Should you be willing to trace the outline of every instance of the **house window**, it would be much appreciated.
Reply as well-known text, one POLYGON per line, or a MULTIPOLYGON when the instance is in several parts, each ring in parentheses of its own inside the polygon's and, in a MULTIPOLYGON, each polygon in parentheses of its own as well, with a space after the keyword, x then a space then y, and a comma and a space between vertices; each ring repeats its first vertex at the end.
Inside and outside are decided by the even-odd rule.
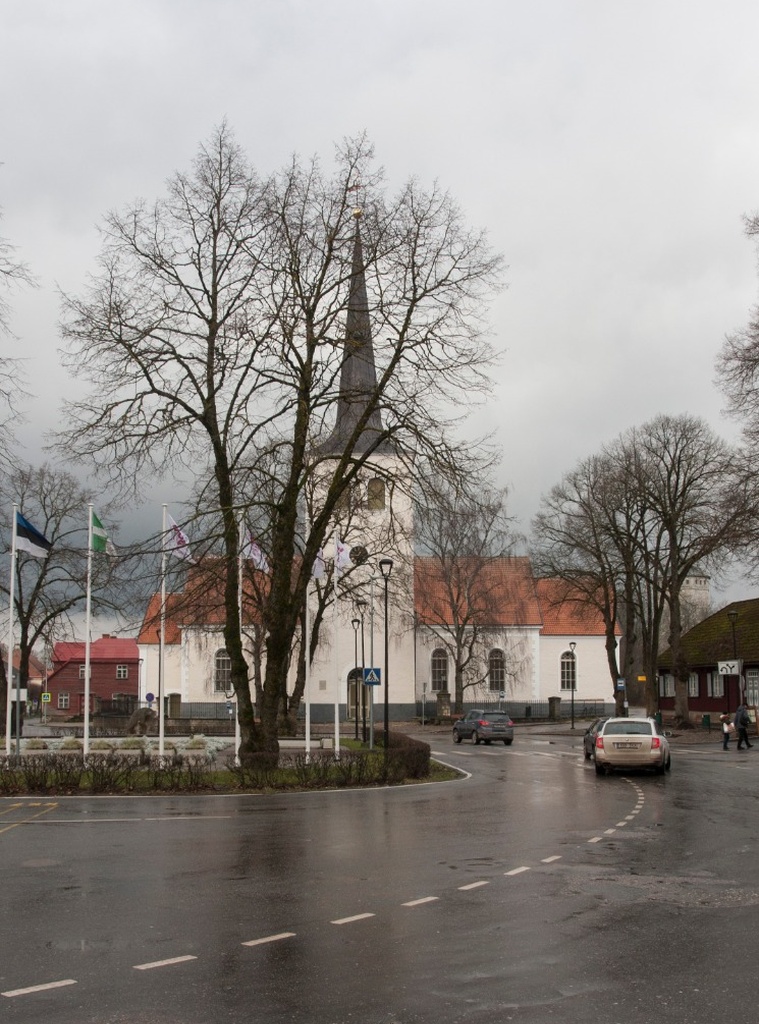
POLYGON ((367 504, 369 510, 380 510, 385 508, 386 497, 385 496, 385 482, 380 478, 371 478, 368 483, 368 489, 367 504))
POLYGON ((432 651, 431 664, 431 686, 433 691, 447 691, 448 687, 448 660, 447 651, 443 648, 439 648, 432 651))
POLYGON ((85 664, 80 664, 79 667, 79 679, 81 680, 85 679, 85 671, 86 667, 85 664))
POLYGON ((688 686, 688 694, 689 698, 698 698, 700 691, 698 674, 694 672, 689 673, 688 686))
POLYGON ((659 696, 666 698, 675 696, 675 683, 674 678, 670 673, 666 673, 659 676, 659 696))
POLYGON ((724 677, 718 671, 712 671, 707 676, 707 696, 721 699, 724 695, 724 677))
POLYGON ((119 680, 128 679, 128 665, 124 664, 120 664, 116 666, 116 679, 119 680))
POLYGON ((68 692, 59 692, 57 698, 57 708, 60 710, 68 710, 70 705, 70 700, 68 692))
POLYGON ((226 650, 222 649, 216 652, 214 662, 214 690, 218 692, 227 692, 232 689, 231 682, 231 660, 226 650))
POLYGON ((565 651, 561 656, 561 663, 560 667, 561 677, 561 690, 576 690, 576 661, 574 653, 570 651, 565 651))
POLYGON ((759 705, 759 669, 755 668, 745 670, 746 696, 746 703, 750 706, 755 706, 759 705))
POLYGON ((489 690, 499 692, 505 690, 505 681, 506 677, 505 668, 505 660, 503 651, 497 649, 490 651, 489 658, 489 690))

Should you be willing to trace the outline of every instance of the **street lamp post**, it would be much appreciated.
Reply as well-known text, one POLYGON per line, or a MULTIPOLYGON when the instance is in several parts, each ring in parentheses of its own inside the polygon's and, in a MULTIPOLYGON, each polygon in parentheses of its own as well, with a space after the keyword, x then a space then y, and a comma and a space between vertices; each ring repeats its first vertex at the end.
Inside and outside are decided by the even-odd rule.
POLYGON ((361 623, 358 618, 353 618, 351 622, 354 632, 354 671, 353 675, 354 685, 354 709, 355 727, 354 738, 358 741, 359 717, 359 690, 358 667, 358 630, 361 623))
POLYGON ((577 662, 575 650, 577 645, 573 640, 569 645, 572 655, 572 676, 570 681, 571 687, 570 691, 571 695, 571 730, 575 729, 574 705, 575 697, 575 692, 577 676, 577 662))
POLYGON ((387 754, 389 743, 389 680, 388 676, 389 658, 388 602, 388 584, 393 564, 392 558, 384 558, 379 561, 378 566, 384 580, 384 662, 385 679, 384 698, 384 739, 385 757, 387 760, 387 754))
MULTIPOLYGON (((730 621, 732 636, 732 656, 737 671, 737 653, 736 630, 736 624, 738 616, 737 610, 735 608, 728 610, 727 615, 730 621)), ((736 707, 741 703, 740 684, 740 675, 736 670, 737 682, 737 700, 736 707)), ((729 684, 728 683, 727 704, 727 710, 730 710, 729 684)))
POLYGON ((364 682, 364 675, 366 666, 365 659, 365 649, 364 620, 367 603, 365 599, 357 599, 356 604, 360 618, 361 634, 361 698, 362 720, 362 742, 366 743, 367 739, 367 724, 366 720, 367 700, 367 688, 364 682))

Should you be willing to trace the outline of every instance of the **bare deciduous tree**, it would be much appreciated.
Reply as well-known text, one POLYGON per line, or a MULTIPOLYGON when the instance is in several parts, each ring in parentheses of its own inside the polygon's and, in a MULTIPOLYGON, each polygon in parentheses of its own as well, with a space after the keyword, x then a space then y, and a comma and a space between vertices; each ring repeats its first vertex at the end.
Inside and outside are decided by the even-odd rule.
MULTIPOLYGON (((53 641, 77 636, 72 616, 85 609, 89 494, 71 474, 48 466, 36 467, 25 466, 13 470, 8 479, 8 486, 18 502, 22 513, 51 541, 52 547, 46 559, 32 557, 19 549, 16 556, 14 592, 14 620, 17 631, 20 660, 19 670, 21 685, 25 687, 28 677, 29 657, 36 645, 52 646, 53 641)), ((92 561, 92 609, 94 613, 112 612, 121 606, 121 600, 112 591, 119 572, 120 561, 102 554, 92 561)), ((0 592, 9 598, 9 573, 0 575, 0 592)), ((1 550, 7 559, 11 550, 7 537, 1 550)))
POLYGON ((67 407, 67 426, 60 439, 74 457, 106 463, 114 480, 139 487, 176 467, 212 478, 218 542, 224 559, 225 637, 242 730, 242 753, 277 750, 276 721, 310 574, 342 500, 376 452, 388 449, 411 466, 415 454, 455 462, 457 447, 449 432, 451 408, 470 409, 472 396, 486 389, 493 354, 484 336, 484 301, 497 283, 502 261, 491 253, 483 236, 468 230, 449 195, 411 182, 389 198, 363 137, 338 148, 334 175, 295 159, 281 173, 262 179, 252 171, 225 125, 199 151, 192 173, 174 175, 166 198, 152 206, 142 203, 106 218, 99 273, 85 297, 65 297, 63 331, 68 344, 66 365, 92 385, 89 398, 67 407), (271 572, 264 614, 266 658, 259 723, 254 720, 240 630, 238 587, 239 521, 242 513, 266 521, 271 572), (346 315, 354 299, 357 260, 366 292, 362 297, 377 340, 377 375, 372 387, 348 396, 341 372, 356 345, 366 350, 367 338, 344 336, 346 315), (310 522, 303 521, 303 496, 313 478, 319 477, 321 500, 310 522), (345 415, 328 451, 322 446, 341 400, 345 415), (270 480, 260 487, 262 466, 270 480))
POLYGON ((454 669, 454 711, 462 712, 466 690, 483 683, 489 677, 486 650, 498 625, 493 613, 504 601, 503 580, 495 568, 513 545, 509 519, 506 513, 506 491, 484 485, 480 476, 477 488, 470 479, 470 490, 464 490, 461 477, 453 487, 431 475, 420 481, 414 519, 416 548, 425 554, 417 557, 418 588, 422 596, 422 611, 416 625, 433 629, 436 637, 452 658, 454 669))

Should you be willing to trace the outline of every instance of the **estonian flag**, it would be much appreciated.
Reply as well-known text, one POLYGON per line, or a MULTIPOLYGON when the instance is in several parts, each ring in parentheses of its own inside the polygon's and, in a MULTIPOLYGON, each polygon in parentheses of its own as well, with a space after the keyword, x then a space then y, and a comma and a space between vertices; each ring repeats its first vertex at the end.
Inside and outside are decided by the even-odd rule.
POLYGON ((16 545, 17 549, 23 550, 35 557, 46 558, 52 546, 51 542, 17 511, 16 516, 16 545))

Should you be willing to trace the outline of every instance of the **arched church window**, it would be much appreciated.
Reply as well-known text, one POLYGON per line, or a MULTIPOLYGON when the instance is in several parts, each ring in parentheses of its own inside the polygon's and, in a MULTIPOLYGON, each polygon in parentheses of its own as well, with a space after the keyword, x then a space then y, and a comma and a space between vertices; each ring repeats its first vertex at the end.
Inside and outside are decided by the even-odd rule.
POLYGON ((505 690, 506 677, 505 664, 505 659, 503 651, 499 649, 490 650, 489 657, 488 674, 490 691, 500 692, 505 690))
POLYGON ((447 691, 448 687, 448 658, 447 651, 443 648, 439 648, 432 651, 431 662, 431 687, 433 691, 447 691))
POLYGON ((574 653, 571 651, 565 651, 561 656, 561 673, 560 686, 561 690, 576 690, 576 662, 574 653))
POLYGON ((386 494, 385 483, 383 479, 375 477, 369 480, 368 485, 368 489, 367 502, 369 510, 380 510, 385 508, 386 500, 386 494))
POLYGON ((226 649, 221 649, 216 651, 214 659, 214 690, 218 692, 228 692, 232 689, 231 674, 231 660, 226 649))

